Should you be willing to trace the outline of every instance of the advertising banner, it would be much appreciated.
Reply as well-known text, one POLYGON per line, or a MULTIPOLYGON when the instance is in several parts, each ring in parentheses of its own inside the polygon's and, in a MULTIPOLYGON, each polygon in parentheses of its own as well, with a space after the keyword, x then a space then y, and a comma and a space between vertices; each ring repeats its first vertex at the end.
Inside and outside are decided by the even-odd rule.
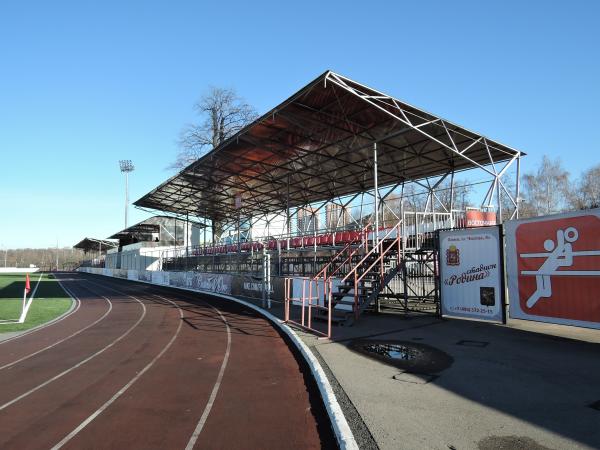
POLYGON ((504 308, 504 300, 502 252, 501 248, 502 242, 499 227, 478 228, 439 231, 440 247, 440 288, 442 315, 449 316, 501 322, 505 321, 504 308))
POLYGON ((127 273, 127 279, 130 280, 136 281, 139 279, 137 270, 128 270, 127 273))
POLYGON ((153 271, 151 276, 151 280, 153 284, 164 285, 169 285, 169 272, 155 271, 153 271))
POLYGON ((233 276, 229 274, 198 273, 196 272, 177 272, 182 275, 180 277, 171 275, 171 284, 190 289, 218 293, 228 295, 232 295, 232 284, 233 276))
POLYGON ((600 329, 600 209, 596 209, 506 222, 506 235, 507 275, 511 317, 515 318, 600 329))
MULTIPOLYGON (((262 276, 247 274, 240 274, 235 276, 234 281, 234 295, 238 295, 249 298, 254 298, 263 299, 263 292, 266 288, 266 283, 264 283, 262 276)), ((273 285, 271 285, 271 293, 270 297, 273 298, 273 285)))
POLYGON ((152 282, 152 272, 150 271, 143 270, 138 272, 138 279, 141 281, 152 282))
POLYGON ((474 227, 493 226, 497 224, 497 219, 496 212, 491 211, 467 210, 465 215, 466 223, 465 222, 466 227, 474 227))

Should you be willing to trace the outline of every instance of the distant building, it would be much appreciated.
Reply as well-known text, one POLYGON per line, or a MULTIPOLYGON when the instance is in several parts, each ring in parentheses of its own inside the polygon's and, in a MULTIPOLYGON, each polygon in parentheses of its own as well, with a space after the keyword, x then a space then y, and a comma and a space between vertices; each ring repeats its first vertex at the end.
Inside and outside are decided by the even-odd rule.
POLYGON ((309 207, 310 208, 299 209, 297 213, 297 228, 298 232, 304 234, 313 233, 319 229, 319 223, 318 216, 315 209, 309 207))
POLYGON ((344 208, 340 205, 336 203, 328 203, 326 206, 326 228, 330 230, 338 228, 344 228, 350 224, 350 214, 347 208, 344 208))

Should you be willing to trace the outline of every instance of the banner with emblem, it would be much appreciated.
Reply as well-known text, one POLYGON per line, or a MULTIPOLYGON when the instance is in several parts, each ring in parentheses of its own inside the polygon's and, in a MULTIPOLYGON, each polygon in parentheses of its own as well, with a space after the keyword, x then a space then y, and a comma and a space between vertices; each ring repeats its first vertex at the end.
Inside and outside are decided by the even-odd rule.
POLYGON ((452 317, 458 317, 501 322, 505 321, 505 306, 502 242, 502 237, 498 226, 488 227, 463 229, 457 230, 443 230, 439 232, 440 290, 442 315, 452 317))

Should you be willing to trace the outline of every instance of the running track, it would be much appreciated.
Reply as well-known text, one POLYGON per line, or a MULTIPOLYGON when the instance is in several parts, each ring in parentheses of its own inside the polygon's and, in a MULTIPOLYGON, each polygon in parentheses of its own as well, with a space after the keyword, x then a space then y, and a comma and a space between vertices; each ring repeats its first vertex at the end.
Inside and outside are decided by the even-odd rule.
POLYGON ((77 301, 76 309, 63 319, 47 327, 0 343, 0 449, 66 448, 167 449, 271 449, 293 448, 306 449, 336 447, 327 417, 308 369, 271 324, 255 312, 238 304, 213 297, 142 284, 83 274, 60 274, 61 281, 77 301))

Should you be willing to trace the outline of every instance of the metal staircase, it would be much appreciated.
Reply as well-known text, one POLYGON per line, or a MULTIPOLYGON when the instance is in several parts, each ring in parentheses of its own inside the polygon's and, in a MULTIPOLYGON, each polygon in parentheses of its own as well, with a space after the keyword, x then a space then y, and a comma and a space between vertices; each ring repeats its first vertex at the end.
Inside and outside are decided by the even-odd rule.
POLYGON ((367 225, 361 232, 360 242, 350 242, 331 259, 315 276, 304 279, 301 290, 295 298, 290 295, 292 279, 286 279, 286 320, 321 335, 330 337, 332 323, 343 325, 352 325, 367 308, 377 302, 378 297, 398 272, 400 267, 402 239, 401 232, 402 219, 395 226, 387 230, 384 236, 379 236, 382 232, 377 233, 367 225), (295 321, 290 318, 291 305, 301 306, 301 321, 295 321), (324 319, 327 323, 327 333, 323 332, 314 327, 312 321, 313 317, 317 319, 324 319))
POLYGON ((400 267, 401 249, 401 235, 400 231, 401 220, 382 237, 373 234, 373 244, 371 248, 341 279, 341 284, 337 286, 337 292, 332 293, 332 304, 334 308, 338 305, 348 305, 352 308, 339 323, 345 325, 350 325, 355 322, 366 309, 376 303, 380 294, 397 274, 400 267))

